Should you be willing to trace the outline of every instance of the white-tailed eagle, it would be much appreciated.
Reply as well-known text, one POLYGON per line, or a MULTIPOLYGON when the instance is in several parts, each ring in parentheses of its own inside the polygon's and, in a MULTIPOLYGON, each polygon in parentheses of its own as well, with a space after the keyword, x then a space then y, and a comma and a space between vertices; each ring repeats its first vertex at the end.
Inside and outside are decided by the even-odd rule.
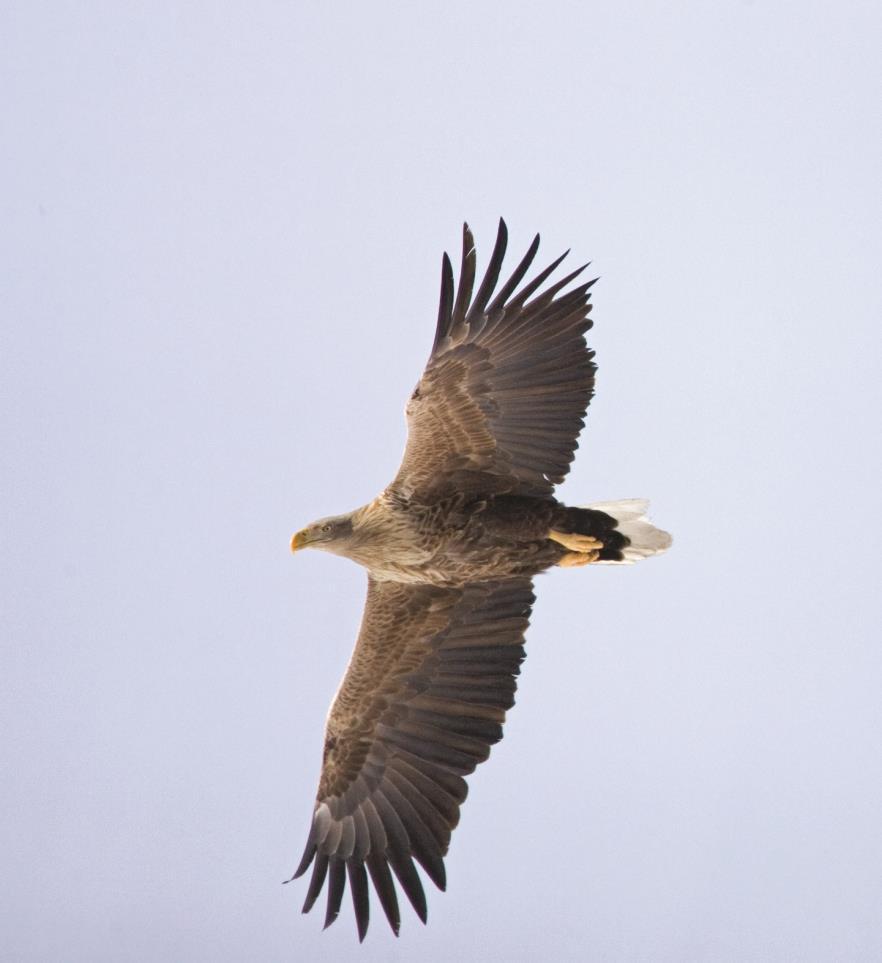
POLYGON ((369 878, 393 931, 399 933, 400 917, 395 879, 422 921, 426 921, 426 898, 414 860, 440 889, 445 889, 444 859, 468 789, 465 780, 500 738, 506 711, 512 706, 532 603, 534 576, 552 567, 631 562, 664 551, 672 540, 645 518, 646 503, 638 499, 571 508, 556 500, 553 490, 569 470, 594 386, 595 365, 584 336, 589 327, 591 281, 571 286, 582 268, 543 288, 563 256, 522 286, 539 244, 538 235, 508 280, 496 289, 508 239, 502 220, 487 270, 475 294, 476 260, 472 233, 464 226, 461 272, 457 291, 448 255, 443 256, 440 306, 434 342, 427 366, 407 405, 408 439, 401 467, 391 484, 372 502, 347 514, 322 519, 295 533, 291 549, 317 548, 353 559, 368 569, 368 590, 362 625, 352 657, 327 719, 321 776, 306 848, 294 878, 313 868, 303 910, 309 911, 327 882, 326 927, 337 918, 348 878, 360 940, 369 926, 369 878))

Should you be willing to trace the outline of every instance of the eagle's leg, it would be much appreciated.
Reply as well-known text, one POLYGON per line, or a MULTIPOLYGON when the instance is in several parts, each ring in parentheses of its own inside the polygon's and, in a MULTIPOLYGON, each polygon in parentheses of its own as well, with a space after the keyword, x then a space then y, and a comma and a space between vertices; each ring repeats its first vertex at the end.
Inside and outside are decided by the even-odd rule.
POLYGON ((562 567, 580 567, 591 563, 597 560, 600 554, 599 550, 594 550, 587 552, 580 552, 578 551, 568 552, 562 556, 557 564, 562 567))
POLYGON ((586 553, 599 552, 604 546, 602 541, 592 536, 574 533, 565 533, 552 529, 549 533, 547 537, 552 540, 559 543, 571 553, 586 553))

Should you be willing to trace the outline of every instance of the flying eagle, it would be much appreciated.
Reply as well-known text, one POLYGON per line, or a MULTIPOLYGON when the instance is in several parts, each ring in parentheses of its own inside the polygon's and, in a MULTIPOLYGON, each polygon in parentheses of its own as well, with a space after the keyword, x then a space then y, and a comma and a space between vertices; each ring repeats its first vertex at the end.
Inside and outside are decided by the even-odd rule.
POLYGON ((468 788, 464 779, 501 739, 506 710, 512 706, 534 594, 532 578, 551 567, 630 562, 665 551, 672 539, 647 521, 642 499, 568 508, 553 496, 571 464, 594 387, 594 352, 586 347, 591 281, 566 289, 585 267, 540 290, 566 254, 519 288, 538 250, 538 234, 509 279, 496 291, 507 242, 506 224, 500 220, 495 246, 482 282, 473 296, 476 262, 472 232, 464 225, 459 287, 455 292, 451 261, 443 255, 440 303, 435 337, 428 363, 406 407, 408 438, 401 466, 393 482, 369 504, 348 513, 319 520, 293 535, 291 549, 316 548, 353 559, 368 570, 367 597, 360 632, 348 667, 327 718, 319 786, 306 846, 293 880, 314 864, 303 910, 308 913, 328 881, 325 927, 338 917, 348 876, 359 940, 364 938, 369 922, 369 877, 395 935, 401 927, 395 877, 421 920, 426 922, 426 899, 414 858, 440 890, 446 887, 444 858, 468 788))

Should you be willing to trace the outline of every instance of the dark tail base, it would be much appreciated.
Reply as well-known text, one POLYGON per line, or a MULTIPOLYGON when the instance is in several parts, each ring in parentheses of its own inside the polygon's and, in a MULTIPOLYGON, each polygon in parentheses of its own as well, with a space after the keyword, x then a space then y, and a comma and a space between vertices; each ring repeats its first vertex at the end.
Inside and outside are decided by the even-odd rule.
POLYGON ((599 561, 624 561, 623 551, 630 543, 630 539, 616 530, 617 520, 604 512, 593 509, 561 506, 555 518, 554 527, 562 532, 591 536, 603 543, 603 548, 599 555, 599 561))

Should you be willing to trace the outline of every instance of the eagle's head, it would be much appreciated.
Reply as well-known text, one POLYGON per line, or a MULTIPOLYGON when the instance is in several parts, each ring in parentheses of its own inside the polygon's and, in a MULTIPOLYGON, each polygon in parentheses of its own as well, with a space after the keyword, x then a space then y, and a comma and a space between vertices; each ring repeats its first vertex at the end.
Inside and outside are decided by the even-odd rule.
POLYGON ((291 551, 295 552, 303 548, 315 548, 336 553, 341 553, 351 537, 353 529, 352 513, 343 515, 327 517, 315 522, 295 533, 291 540, 291 551))

